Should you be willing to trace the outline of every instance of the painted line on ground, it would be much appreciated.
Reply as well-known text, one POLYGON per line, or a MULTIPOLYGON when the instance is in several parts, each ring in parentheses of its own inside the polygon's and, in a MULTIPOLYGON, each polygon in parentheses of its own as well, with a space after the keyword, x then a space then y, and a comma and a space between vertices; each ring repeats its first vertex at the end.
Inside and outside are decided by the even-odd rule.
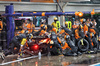
POLYGON ((12 63, 21 61, 30 59, 38 57, 39 56, 33 56, 25 58, 24 58, 17 60, 4 63, 1 63, 0 65, 6 65, 12 63))
POLYGON ((91 66, 100 66, 100 63, 95 63, 97 64, 88 65, 91 66))

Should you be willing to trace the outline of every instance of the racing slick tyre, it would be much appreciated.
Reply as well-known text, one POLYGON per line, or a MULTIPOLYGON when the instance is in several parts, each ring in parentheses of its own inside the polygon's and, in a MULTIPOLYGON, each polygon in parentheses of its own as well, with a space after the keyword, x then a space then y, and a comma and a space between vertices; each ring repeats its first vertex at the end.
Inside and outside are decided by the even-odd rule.
POLYGON ((13 54, 17 54, 19 51, 20 49, 20 45, 19 48, 17 46, 13 46, 15 47, 7 49, 4 51, 4 54, 5 56, 13 54), (12 49, 13 49, 13 50, 12 51, 12 49))
POLYGON ((94 48, 94 53, 97 54, 98 49, 96 48, 94 48))
POLYGON ((69 46, 72 50, 72 52, 77 52, 78 50, 78 49, 73 42, 74 41, 69 40, 71 41, 68 41, 68 44, 69 46))
POLYGON ((14 54, 18 53, 20 49, 20 45, 16 45, 18 46, 14 46, 13 49, 14 49, 13 52, 14 54))
POLYGON ((59 55, 59 50, 55 47, 53 47, 50 51, 51 55, 59 55))
POLYGON ((71 38, 71 39, 75 45, 75 37, 72 33, 71 38))
POLYGON ((48 53, 48 48, 46 44, 42 45, 44 47, 41 47, 42 52, 40 53, 45 54, 47 55, 48 53))
POLYGON ((64 56, 79 56, 75 53, 72 53, 70 49, 68 48, 62 51, 62 52, 64 56))
POLYGON ((87 40, 85 39, 83 39, 83 45, 80 39, 78 42, 78 49, 83 52, 88 50, 89 48, 89 44, 87 40))
POLYGON ((71 49, 67 48, 61 52, 64 54, 62 55, 66 56, 67 52, 71 49))

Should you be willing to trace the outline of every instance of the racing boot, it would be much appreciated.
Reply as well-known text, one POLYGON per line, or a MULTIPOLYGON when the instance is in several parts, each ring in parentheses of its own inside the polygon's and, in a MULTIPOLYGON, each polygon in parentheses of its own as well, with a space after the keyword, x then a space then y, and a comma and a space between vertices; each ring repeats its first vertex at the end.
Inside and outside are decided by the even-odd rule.
POLYGON ((77 53, 78 55, 82 55, 82 54, 79 50, 77 53))
POLYGON ((0 55, 3 61, 5 58, 5 56, 3 52, 0 52, 0 55))
POLYGON ((68 56, 78 56, 78 54, 76 53, 72 53, 72 51, 70 49, 67 53, 66 51, 66 54, 63 55, 68 56))
POLYGON ((85 54, 94 54, 94 50, 92 49, 91 51, 89 48, 88 52, 87 50, 85 54))
POLYGON ((97 48, 93 48, 93 50, 87 51, 86 54, 97 54, 98 49, 97 48))
POLYGON ((22 51, 19 53, 18 52, 18 56, 17 59, 21 59, 25 56, 24 55, 22 51))
POLYGON ((59 48, 58 51, 59 56, 64 56, 62 52, 61 52, 59 48))
POLYGON ((98 49, 96 48, 94 48, 94 53, 97 54, 98 49))
POLYGON ((69 53, 67 54, 65 55, 67 56, 78 56, 77 53, 69 53))
POLYGON ((0 47, 0 55, 3 61, 5 58, 5 56, 3 52, 2 47, 0 47))

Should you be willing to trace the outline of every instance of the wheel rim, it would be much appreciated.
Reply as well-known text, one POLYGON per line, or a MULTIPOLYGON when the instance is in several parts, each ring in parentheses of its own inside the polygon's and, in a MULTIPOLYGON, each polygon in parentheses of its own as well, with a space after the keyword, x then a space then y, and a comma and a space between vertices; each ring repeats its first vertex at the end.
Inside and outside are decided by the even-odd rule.
POLYGON ((87 45, 90 45, 86 42, 88 41, 83 40, 83 45, 80 40, 79 42, 79 45, 78 46, 81 51, 85 51, 90 47, 87 45))

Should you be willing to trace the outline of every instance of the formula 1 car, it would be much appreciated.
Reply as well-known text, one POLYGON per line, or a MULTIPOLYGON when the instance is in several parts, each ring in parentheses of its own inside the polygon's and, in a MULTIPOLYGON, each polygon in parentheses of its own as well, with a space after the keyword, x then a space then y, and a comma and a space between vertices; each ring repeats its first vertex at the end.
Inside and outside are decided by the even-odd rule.
POLYGON ((27 42, 25 46, 24 47, 23 53, 26 54, 33 55, 31 56, 35 55, 38 55, 39 51, 40 52, 43 54, 47 54, 48 51, 47 46, 47 45, 49 38, 47 38, 43 36, 34 36, 33 39, 34 40, 36 41, 27 42))

